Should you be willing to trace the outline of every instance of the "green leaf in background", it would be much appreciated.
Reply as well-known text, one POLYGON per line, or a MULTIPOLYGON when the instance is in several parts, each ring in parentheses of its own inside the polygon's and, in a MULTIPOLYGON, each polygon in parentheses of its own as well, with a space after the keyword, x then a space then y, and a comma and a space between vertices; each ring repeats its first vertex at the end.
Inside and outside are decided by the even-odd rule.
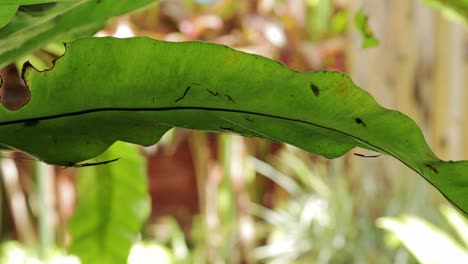
POLYGON ((376 46, 379 44, 379 40, 374 36, 373 32, 368 23, 368 16, 361 10, 359 10, 355 15, 355 23, 356 27, 361 35, 362 39, 362 47, 364 48, 368 48, 376 46))
POLYGON ((468 213, 468 161, 445 162, 436 157, 428 146, 421 131, 414 121, 401 113, 383 108, 365 91, 358 87, 344 73, 325 71, 304 73, 293 71, 283 64, 260 56, 243 53, 221 45, 199 42, 171 43, 142 37, 126 39, 104 38, 83 38, 68 44, 66 54, 58 60, 52 70, 40 72, 27 65, 24 71, 25 82, 31 90, 31 101, 16 112, 0 109, 0 144, 27 152, 49 163, 68 165, 95 157, 118 140, 144 145, 152 145, 167 131, 173 127, 179 127, 209 131, 228 132, 289 143, 310 152, 329 158, 338 157, 355 147, 362 147, 393 156, 421 175, 443 193, 449 200, 463 211, 468 213))
POLYGON ((444 0, 420 0, 425 4, 430 7, 443 13, 447 17, 454 20, 464 22, 462 23, 468 24, 468 0, 448 0, 450 1, 444 0))
MULTIPOLYGON (((388 217, 379 218, 376 222, 377 226, 386 230, 397 238, 397 240, 404 244, 407 249, 414 255, 416 259, 422 263, 432 263, 436 264, 453 263, 468 263, 468 248, 466 244, 463 246, 455 239, 447 233, 424 220, 414 216, 403 216, 398 218, 388 217)), ((456 229, 458 234, 462 234, 468 227, 465 219, 453 209, 448 207, 442 207, 442 211, 446 218, 456 229)), ((464 235, 466 239, 466 233, 464 235)))
POLYGON ((9 23, 15 14, 18 8, 18 5, 9 5, 1 6, 0 4, 0 29, 2 28, 9 23))
MULTIPOLYGON (((91 35, 105 26, 106 21, 110 18, 116 16, 159 2, 158 0, 102 0, 98 1, 92 0, 76 0, 74 1, 63 1, 58 3, 43 10, 35 10, 35 12, 17 12, 15 18, 0 30, 0 67, 5 65, 40 48, 49 43, 56 41, 62 41, 68 38, 74 38, 91 35)), ((19 2, 23 3, 48 2, 52 1, 39 1, 8 1, 8 3, 14 3, 19 2)))
POLYGON ((120 157, 119 161, 104 165, 81 168, 77 176, 78 192, 78 202, 76 211, 70 223, 72 238, 71 252, 81 258, 82 263, 125 263, 132 244, 149 214, 150 210, 150 201, 147 193, 148 185, 145 170, 146 169, 144 159, 139 155, 137 147, 120 141, 114 145, 98 158, 104 160, 120 157))

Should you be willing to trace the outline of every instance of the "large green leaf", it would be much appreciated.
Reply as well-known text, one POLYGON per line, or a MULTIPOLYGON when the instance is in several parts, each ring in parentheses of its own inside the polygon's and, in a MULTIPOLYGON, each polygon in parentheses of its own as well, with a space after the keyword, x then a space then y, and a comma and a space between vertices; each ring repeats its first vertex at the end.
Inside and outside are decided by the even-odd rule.
POLYGON ((120 161, 105 165, 82 168, 77 175, 78 191, 78 202, 77 209, 70 223, 70 229, 72 236, 71 252, 81 258, 82 263, 126 263, 127 256, 134 241, 143 224, 146 220, 150 211, 150 201, 147 192, 147 183, 144 159, 139 155, 136 147, 120 141, 99 157, 101 159, 111 159, 117 156, 121 157, 120 161))
POLYGON ((263 57, 240 52, 221 45, 199 42, 172 43, 143 38, 122 39, 106 38, 84 38, 68 44, 66 54, 56 62, 52 70, 39 72, 29 65, 25 65, 24 78, 32 93, 31 101, 15 113, 0 109, 0 141, 3 145, 22 150, 48 162, 67 165, 94 157, 119 140, 145 145, 154 144, 169 128, 176 127, 234 133, 285 142, 328 158, 335 158, 358 146, 393 156, 424 177, 464 212, 468 212, 468 162, 443 162, 432 153, 416 123, 401 113, 383 108, 366 92, 357 86, 345 75, 339 72, 321 71, 305 73, 293 71, 283 64, 263 57))
POLYGON ((10 22, 12 18, 15 14, 18 8, 18 5, 4 5, 6 6, 1 6, 0 11, 0 29, 2 28, 10 22))
MULTIPOLYGON (((52 3, 46 3, 47 8, 36 10, 32 14, 30 9, 17 12, 15 18, 4 27, 0 29, 0 67, 30 53, 35 50, 53 41, 61 41, 67 38, 74 38, 84 36, 88 36, 105 26, 106 21, 112 17, 117 16, 159 1, 155 0, 76 0, 72 1, 60 1, 56 4, 52 3)), ((16 1, 10 0, 4 3, 21 3, 52 2, 50 1, 16 1)), ((0 9, 6 8, 11 9, 10 6, 2 6, 0 9)), ((0 16, 0 26, 2 21, 0 16)))

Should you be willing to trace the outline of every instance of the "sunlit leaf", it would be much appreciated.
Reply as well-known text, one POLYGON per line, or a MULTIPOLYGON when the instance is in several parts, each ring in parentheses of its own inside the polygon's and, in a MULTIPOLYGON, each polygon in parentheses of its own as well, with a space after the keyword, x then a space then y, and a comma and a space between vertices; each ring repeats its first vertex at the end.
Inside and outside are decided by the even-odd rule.
POLYGON ((442 213, 455 231, 464 243, 467 250, 468 252, 468 222, 466 218, 454 209, 451 207, 445 205, 441 207, 441 211, 442 213))
POLYGON ((82 263, 125 263, 132 244, 150 212, 150 203, 147 191, 148 187, 145 170, 145 164, 136 147, 125 143, 120 142, 114 145, 103 154, 98 157, 99 160, 109 160, 118 157, 118 161, 104 165, 81 168, 77 176, 78 192, 78 202, 77 209, 70 223, 70 228, 72 239, 71 252, 80 257, 82 263))
POLYGON ((393 156, 418 173, 443 193, 449 201, 468 213, 468 161, 443 162, 433 154, 416 123, 402 113, 383 108, 365 91, 358 87, 344 73, 325 71, 303 73, 294 71, 279 62, 233 50, 225 46, 200 42, 171 43, 144 38, 125 39, 105 38, 83 38, 68 44, 66 54, 57 61, 53 70, 40 72, 26 64, 23 75, 32 95, 31 101, 18 111, 0 110, 0 142, 4 145, 27 152, 47 162, 68 165, 95 157, 118 140, 144 145, 154 144, 165 132, 174 127, 233 133, 289 143, 310 152, 329 158, 338 157, 357 146, 393 156))
POLYGON ((468 263, 468 249, 462 247, 454 240, 440 229, 421 219, 415 217, 405 216, 407 217, 395 218, 386 217, 378 219, 377 224, 380 227, 394 234, 421 263, 432 263, 436 264, 453 263, 468 263))

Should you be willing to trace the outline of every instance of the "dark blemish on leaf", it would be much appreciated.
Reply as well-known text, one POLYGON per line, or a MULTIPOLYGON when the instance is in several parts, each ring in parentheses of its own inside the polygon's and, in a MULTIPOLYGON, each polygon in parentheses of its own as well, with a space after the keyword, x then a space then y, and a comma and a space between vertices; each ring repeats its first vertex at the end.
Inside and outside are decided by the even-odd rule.
POLYGON ((320 94, 320 90, 314 83, 310 83, 310 87, 315 96, 319 96, 320 94))
POLYGON ((30 120, 26 121, 23 123, 25 127, 32 127, 36 126, 41 122, 38 120, 30 120))
POLYGON ((435 173, 438 173, 438 171, 436 167, 430 164, 425 164, 424 166, 428 168, 435 173))
POLYGON ((192 82, 191 84, 194 85, 200 85, 202 84, 192 82))
POLYGON ((357 156, 365 158, 375 158, 381 156, 379 155, 366 155, 358 153, 352 153, 356 156, 357 156))
POLYGON ((154 103, 155 102, 155 98, 153 96, 152 98, 152 102, 154 103))
POLYGON ((184 99, 184 98, 187 94, 191 88, 191 86, 188 86, 185 90, 183 95, 179 98, 175 100, 175 104, 176 103, 181 100, 184 99))
MULTIPOLYGON (((7 110, 12 111, 16 111, 18 110, 29 102, 31 98, 31 94, 29 89, 23 79, 20 75, 16 65, 12 64, 10 64, 5 67, 6 68, 0 69, 0 74, 3 78, 3 82, 1 83, 0 96, 0 102, 7 110)), ((24 64, 27 65, 27 63, 24 64)))
POLYGON ((226 98, 230 101, 235 104, 236 103, 233 98, 229 95, 225 95, 226 98))
POLYGON ((209 89, 205 89, 213 96, 218 96, 219 94, 220 93, 209 89))
POLYGON ((355 118, 355 122, 358 124, 364 126, 362 127, 367 127, 366 123, 361 119, 359 118, 355 118))
POLYGON ((220 127, 221 130, 225 130, 229 131, 234 132, 234 128, 230 127, 220 127))
POLYGON ((254 122, 251 118, 247 117, 245 117, 243 118, 249 122, 253 123, 254 122))

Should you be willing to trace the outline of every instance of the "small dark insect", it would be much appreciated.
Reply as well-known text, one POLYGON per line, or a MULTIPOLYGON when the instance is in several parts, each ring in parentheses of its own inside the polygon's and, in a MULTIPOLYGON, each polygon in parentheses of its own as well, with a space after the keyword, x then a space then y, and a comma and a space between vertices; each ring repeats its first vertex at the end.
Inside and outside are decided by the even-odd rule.
POLYGON ((206 90, 213 96, 218 96, 219 94, 220 93, 209 89, 206 90))
POLYGON ((358 153, 352 153, 356 156, 357 156, 365 158, 375 158, 381 156, 379 155, 366 155, 358 153))
MULTIPOLYGON (((65 167, 75 167, 79 168, 84 167, 95 166, 102 165, 114 162, 119 160, 121 158, 115 158, 115 159, 98 162, 85 163, 81 163, 77 164, 78 163, 69 162, 68 164, 64 165, 46 162, 45 163, 49 164, 49 165, 65 167)), ((16 160, 23 160, 38 161, 45 162, 41 160, 33 158, 21 157, 6 157, 0 156, 0 158, 4 158, 16 160)))
POLYGON ((438 171, 436 167, 430 164, 425 164, 425 167, 429 168, 429 169, 435 173, 438 173, 438 171))
POLYGON ((245 117, 243 118, 249 122, 253 122, 252 123, 254 122, 251 118, 247 117, 245 117))
POLYGON ((359 118, 355 118, 355 122, 358 124, 364 126, 362 127, 367 127, 367 126, 363 120, 359 118))
POLYGON ((315 84, 311 83, 310 86, 311 89, 315 96, 319 96, 320 94, 320 90, 315 84))
POLYGON ((226 98, 230 101, 235 104, 235 102, 233 98, 229 95, 225 95, 226 98))
MULTIPOLYGON (((78 163, 80 164, 74 163, 69 163, 64 167, 77 167, 77 168, 93 166, 102 165, 114 162, 119 160, 121 158, 115 158, 115 159, 98 162, 84 163, 78 163)), ((53 165, 55 164, 50 164, 53 165)))
POLYGON ((191 88, 191 86, 188 86, 181 97, 175 100, 176 103, 181 100, 185 98, 185 97, 191 88))
POLYGON ((234 128, 230 127, 220 127, 220 129, 229 131, 234 132, 234 128))

